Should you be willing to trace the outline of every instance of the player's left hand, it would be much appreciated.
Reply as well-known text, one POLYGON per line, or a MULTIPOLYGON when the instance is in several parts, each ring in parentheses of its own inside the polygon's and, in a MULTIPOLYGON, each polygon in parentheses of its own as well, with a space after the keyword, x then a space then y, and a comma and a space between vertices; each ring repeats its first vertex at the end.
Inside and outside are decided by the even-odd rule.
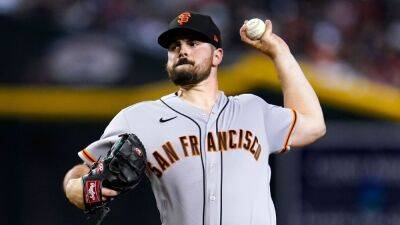
POLYGON ((272 59, 275 59, 277 55, 283 52, 290 52, 288 45, 286 44, 284 40, 277 35, 272 32, 272 22, 269 20, 264 21, 266 28, 264 33, 260 39, 258 40, 252 40, 247 36, 246 31, 246 25, 244 24, 248 21, 245 21, 245 22, 240 29, 240 33, 241 39, 242 41, 260 51, 268 56, 272 59))

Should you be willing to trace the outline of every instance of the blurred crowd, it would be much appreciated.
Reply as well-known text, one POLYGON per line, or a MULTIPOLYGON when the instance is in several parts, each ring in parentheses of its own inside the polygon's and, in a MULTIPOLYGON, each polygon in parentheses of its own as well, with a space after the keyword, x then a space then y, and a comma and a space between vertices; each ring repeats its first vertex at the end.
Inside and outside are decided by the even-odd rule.
POLYGON ((226 59, 226 63, 234 62, 246 47, 241 43, 238 31, 244 20, 255 17, 272 19, 275 31, 285 39, 296 56, 313 64, 327 75, 365 76, 375 81, 400 87, 400 1, 392 0, 346 0, 328 1, 306 0, 253 0, 244 2, 237 0, 190 0, 186 1, 170 0, 79 0, 1 0, 0 5, 0 23, 3 33, 0 38, 1 54, 1 83, 67 84, 82 85, 129 85, 164 78, 165 50, 157 45, 156 38, 166 27, 169 21, 182 11, 189 10, 205 13, 211 15, 221 30, 226 59))

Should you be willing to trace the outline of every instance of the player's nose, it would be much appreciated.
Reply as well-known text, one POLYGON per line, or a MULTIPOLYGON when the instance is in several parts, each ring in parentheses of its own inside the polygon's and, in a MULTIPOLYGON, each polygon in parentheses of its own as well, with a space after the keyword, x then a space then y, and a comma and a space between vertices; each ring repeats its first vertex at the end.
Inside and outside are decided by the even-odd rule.
POLYGON ((180 48, 179 51, 179 55, 180 59, 182 57, 187 57, 190 50, 189 46, 187 44, 183 43, 180 48))

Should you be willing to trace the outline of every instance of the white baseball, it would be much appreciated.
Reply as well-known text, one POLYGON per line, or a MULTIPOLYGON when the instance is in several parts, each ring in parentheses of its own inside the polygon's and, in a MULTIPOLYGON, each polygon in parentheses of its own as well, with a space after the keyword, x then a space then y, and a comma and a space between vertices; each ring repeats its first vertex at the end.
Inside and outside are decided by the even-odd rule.
POLYGON ((246 25, 247 29, 246 28, 246 33, 249 38, 253 40, 257 40, 261 38, 265 31, 265 24, 262 20, 257 18, 250 19, 252 20, 247 21, 245 25, 246 25))

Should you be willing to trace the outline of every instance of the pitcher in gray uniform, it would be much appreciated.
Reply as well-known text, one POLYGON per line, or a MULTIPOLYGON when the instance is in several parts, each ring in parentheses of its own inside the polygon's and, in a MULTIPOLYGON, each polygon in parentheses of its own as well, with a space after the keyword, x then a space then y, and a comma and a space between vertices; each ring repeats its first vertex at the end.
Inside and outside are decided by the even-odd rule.
MULTIPOLYGON (((276 225, 274 205, 271 198, 269 183, 271 174, 268 159, 270 154, 286 152, 292 146, 303 146, 313 142, 325 134, 325 125, 321 108, 316 95, 284 41, 272 32, 272 25, 269 20, 265 21, 266 30, 260 40, 251 40, 246 36, 245 25, 239 30, 242 41, 265 54, 273 61, 282 86, 284 98, 284 107, 275 106, 252 94, 244 94, 236 96, 227 96, 218 89, 217 69, 223 58, 222 42, 219 30, 210 17, 192 12, 184 12, 177 16, 169 25, 169 29, 159 36, 158 43, 168 50, 167 70, 170 80, 180 88, 175 92, 157 100, 138 103, 121 110, 108 125, 101 138, 78 153, 84 164, 73 167, 66 175, 64 181, 64 188, 68 199, 79 208, 83 208, 81 177, 89 171, 87 165, 93 164, 98 158, 106 155, 118 135, 124 133, 135 133, 146 147, 148 160, 147 175, 150 180, 163 225, 276 225)), ((117 195, 115 191, 103 188, 103 196, 110 197, 117 195)))

